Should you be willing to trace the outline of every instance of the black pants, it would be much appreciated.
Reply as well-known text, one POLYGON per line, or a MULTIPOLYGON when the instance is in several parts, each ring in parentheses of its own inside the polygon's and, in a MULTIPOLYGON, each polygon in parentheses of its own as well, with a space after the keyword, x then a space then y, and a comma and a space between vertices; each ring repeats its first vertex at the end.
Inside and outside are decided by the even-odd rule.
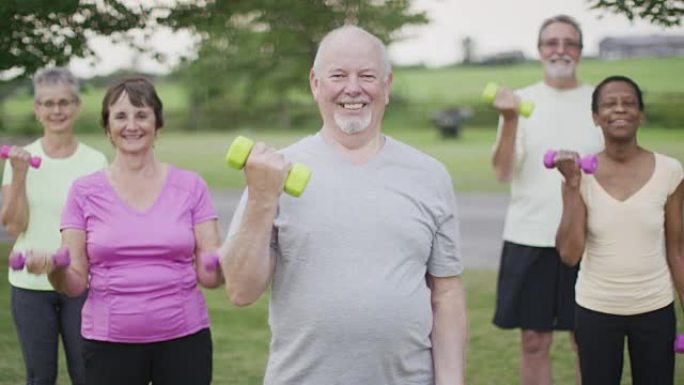
POLYGON ((623 368, 624 342, 627 337, 633 385, 672 385, 674 376, 674 356, 675 320, 673 303, 661 309, 641 314, 626 316, 608 314, 589 310, 578 305, 576 311, 576 339, 578 347, 583 385, 619 385, 623 368))
POLYGON ((176 339, 161 342, 136 344, 104 342, 100 341, 86 340, 83 354, 86 368, 86 384, 91 385, 148 385, 151 381, 152 385, 207 385, 211 383, 212 375, 212 343, 209 329, 204 329, 194 334, 176 339))
POLYGON ((53 385, 57 382, 58 366, 58 347, 60 335, 63 344, 68 370, 72 384, 81 385, 85 384, 85 374, 81 355, 83 343, 81 335, 81 310, 87 294, 75 298, 71 298, 53 291, 41 291, 18 288, 13 286, 11 290, 11 303, 12 313, 23 354, 26 370, 26 384, 35 385, 53 385))
POLYGON ((503 247, 498 277, 496 307, 493 323, 500 328, 517 328, 542 332, 550 332, 556 330, 574 330, 575 292, 574 288, 578 271, 577 267, 568 267, 562 263, 556 249, 552 247, 536 247, 517 244, 505 240, 503 247))

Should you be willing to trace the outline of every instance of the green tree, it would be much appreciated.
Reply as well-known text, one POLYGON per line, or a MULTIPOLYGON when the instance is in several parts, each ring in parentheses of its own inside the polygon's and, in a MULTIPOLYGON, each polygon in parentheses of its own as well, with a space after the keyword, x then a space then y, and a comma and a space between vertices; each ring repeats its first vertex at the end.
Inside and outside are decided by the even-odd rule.
MULTIPOLYGON (((260 115, 265 108, 276 109, 281 124, 287 126, 292 122, 292 106, 306 94, 308 87, 307 75, 320 40, 329 30, 347 23, 351 23, 364 27, 389 43, 397 30, 406 25, 427 23, 425 13, 410 11, 410 0, 381 1, 377 0, 271 0, 225 1, 205 1, 201 10, 188 5, 176 7, 162 23, 170 25, 177 29, 189 28, 201 35, 202 41, 198 53, 198 59, 189 63, 181 73, 187 81, 194 117, 204 116, 206 111, 214 106, 225 114, 233 107, 233 114, 242 111, 257 111, 260 115)), ((196 118, 190 126, 198 126, 196 118)))
POLYGON ((125 40, 127 31, 145 32, 154 19, 150 17, 150 10, 137 6, 124 5, 124 1, 112 0, 0 0, 0 131, 3 126, 3 100, 11 94, 12 90, 42 67, 50 65, 66 65, 72 57, 88 57, 94 55, 87 43, 89 38, 100 35, 109 36, 115 39, 125 40))
POLYGON ((616 14, 623 15, 631 21, 638 19, 642 19, 647 21, 652 24, 667 27, 680 26, 684 15, 684 0, 587 0, 591 5, 591 9, 604 10, 616 14))
POLYGON ((0 72, 5 71, 5 80, 31 76, 38 69, 47 65, 64 65, 73 57, 87 57, 93 54, 87 43, 90 37, 101 35, 122 38, 124 32, 144 29, 149 20, 149 11, 139 6, 124 5, 123 1, 113 0, 81 1, 77 0, 1 0, 0 5, 0 72))

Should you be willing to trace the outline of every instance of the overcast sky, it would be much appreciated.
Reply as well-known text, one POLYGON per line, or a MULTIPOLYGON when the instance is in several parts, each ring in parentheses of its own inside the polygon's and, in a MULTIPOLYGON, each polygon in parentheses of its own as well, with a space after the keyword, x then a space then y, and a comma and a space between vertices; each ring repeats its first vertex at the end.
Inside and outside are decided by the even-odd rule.
MULTIPOLYGON (((447 65, 462 60, 461 40, 469 35, 475 43, 475 55, 482 56, 508 50, 521 50, 529 57, 536 57, 536 37, 539 26, 543 19, 556 14, 563 13, 573 16, 579 21, 583 30, 585 47, 584 54, 592 55, 598 53, 598 43, 602 38, 610 36, 628 36, 650 34, 684 34, 684 27, 665 29, 653 26, 643 21, 631 23, 623 16, 617 16, 600 11, 590 11, 586 0, 413 0, 413 8, 427 12, 430 23, 422 27, 407 28, 401 32, 402 40, 390 45, 390 56, 395 64, 423 64, 433 67, 447 65)), ((97 74, 106 74, 121 68, 135 66, 137 70, 162 73, 167 72, 174 61, 162 66, 142 57, 137 57, 128 49, 111 45, 104 39, 99 39, 90 44, 102 59, 94 68, 85 60, 73 60, 70 67, 77 75, 87 77, 97 74)), ((179 52, 188 53, 194 45, 192 37, 188 33, 174 34, 163 30, 155 38, 154 45, 173 57, 179 52)))

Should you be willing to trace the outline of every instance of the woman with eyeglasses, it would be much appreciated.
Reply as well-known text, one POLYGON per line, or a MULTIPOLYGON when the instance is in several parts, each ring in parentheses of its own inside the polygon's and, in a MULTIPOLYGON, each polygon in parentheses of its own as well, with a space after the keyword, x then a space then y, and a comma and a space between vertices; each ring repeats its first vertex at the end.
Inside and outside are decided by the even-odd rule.
MULTIPOLYGON (((2 184, 2 206, 0 217, 7 233, 16 239, 12 252, 31 254, 35 252, 53 253, 60 247, 61 241, 59 226, 61 214, 69 188, 75 179, 101 169, 108 164, 103 154, 78 141, 74 133, 74 123, 81 106, 78 80, 65 68, 53 67, 38 72, 33 79, 34 99, 34 112, 43 129, 43 136, 24 147, 11 146, 7 155, 2 184), (41 162, 38 168, 29 166, 31 157, 39 157, 41 162)), ((58 371, 58 339, 62 340, 71 382, 75 385, 85 384, 85 375, 82 357, 81 312, 86 293, 74 298, 55 292, 45 274, 31 274, 25 269, 17 270, 9 269, 9 279, 11 286, 11 311, 21 346, 26 370, 26 384, 55 385, 58 371)))
POLYGON ((574 266, 581 262, 576 288, 576 338, 578 346, 583 385, 619 385, 621 381, 625 340, 628 346, 633 385, 672 385, 674 376, 675 298, 684 301, 684 239, 682 213, 684 198, 684 171, 679 160, 643 148, 637 142, 637 131, 644 117, 644 104, 641 90, 633 80, 623 76, 611 76, 602 81, 593 91, 592 108, 594 122, 603 129, 606 149, 598 154, 598 168, 594 174, 582 174, 577 163, 578 153, 559 150, 554 160, 564 179, 562 186, 563 212, 556 239, 557 247, 564 263, 574 266))

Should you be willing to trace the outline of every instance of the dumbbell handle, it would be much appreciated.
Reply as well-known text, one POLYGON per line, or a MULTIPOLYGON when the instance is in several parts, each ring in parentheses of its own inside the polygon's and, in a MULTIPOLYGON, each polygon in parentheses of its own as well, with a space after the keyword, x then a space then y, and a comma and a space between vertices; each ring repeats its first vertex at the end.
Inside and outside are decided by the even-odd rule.
POLYGON ((674 349, 676 353, 684 353, 684 334, 678 334, 675 339, 674 345, 674 349))
POLYGON ((212 272, 216 270, 220 265, 219 257, 217 251, 211 252, 205 252, 200 255, 200 262, 205 271, 212 272))
MULTIPOLYGON (((292 166, 285 180, 284 191, 290 195, 295 197, 299 197, 306 187, 311 175, 311 171, 307 166, 295 162, 292 166)), ((233 141, 226 155, 226 160, 229 166, 238 169, 243 169, 254 145, 254 141, 242 136, 238 136, 233 141)))
MULTIPOLYGON (((71 261, 69 249, 65 248, 61 248, 52 255, 52 262, 55 267, 66 267, 70 265, 71 261)), ((9 259, 9 264, 11 269, 16 271, 24 268, 26 262, 26 258, 24 254, 20 252, 11 252, 9 259)))
MULTIPOLYGON (((40 157, 36 156, 31 156, 29 160, 29 165, 32 167, 36 169, 40 167, 42 161, 40 157)), ((11 149, 12 148, 8 145, 4 145, 0 146, 0 158, 6 159, 9 157, 9 153, 11 149)))
MULTIPOLYGON (((483 91, 482 97, 485 102, 489 103, 493 102, 500 88, 498 84, 492 82, 488 83, 483 91)), ((528 100, 524 100, 519 103, 517 111, 521 115, 527 118, 531 115, 534 109, 534 103, 528 100)))
MULTIPOLYGON (((598 166, 598 161, 596 155, 590 154, 591 155, 586 155, 577 159, 578 164, 584 173, 589 174, 593 174, 598 166)), ((543 162, 545 167, 549 169, 556 167, 555 160, 556 150, 549 150, 545 153, 543 162)))

